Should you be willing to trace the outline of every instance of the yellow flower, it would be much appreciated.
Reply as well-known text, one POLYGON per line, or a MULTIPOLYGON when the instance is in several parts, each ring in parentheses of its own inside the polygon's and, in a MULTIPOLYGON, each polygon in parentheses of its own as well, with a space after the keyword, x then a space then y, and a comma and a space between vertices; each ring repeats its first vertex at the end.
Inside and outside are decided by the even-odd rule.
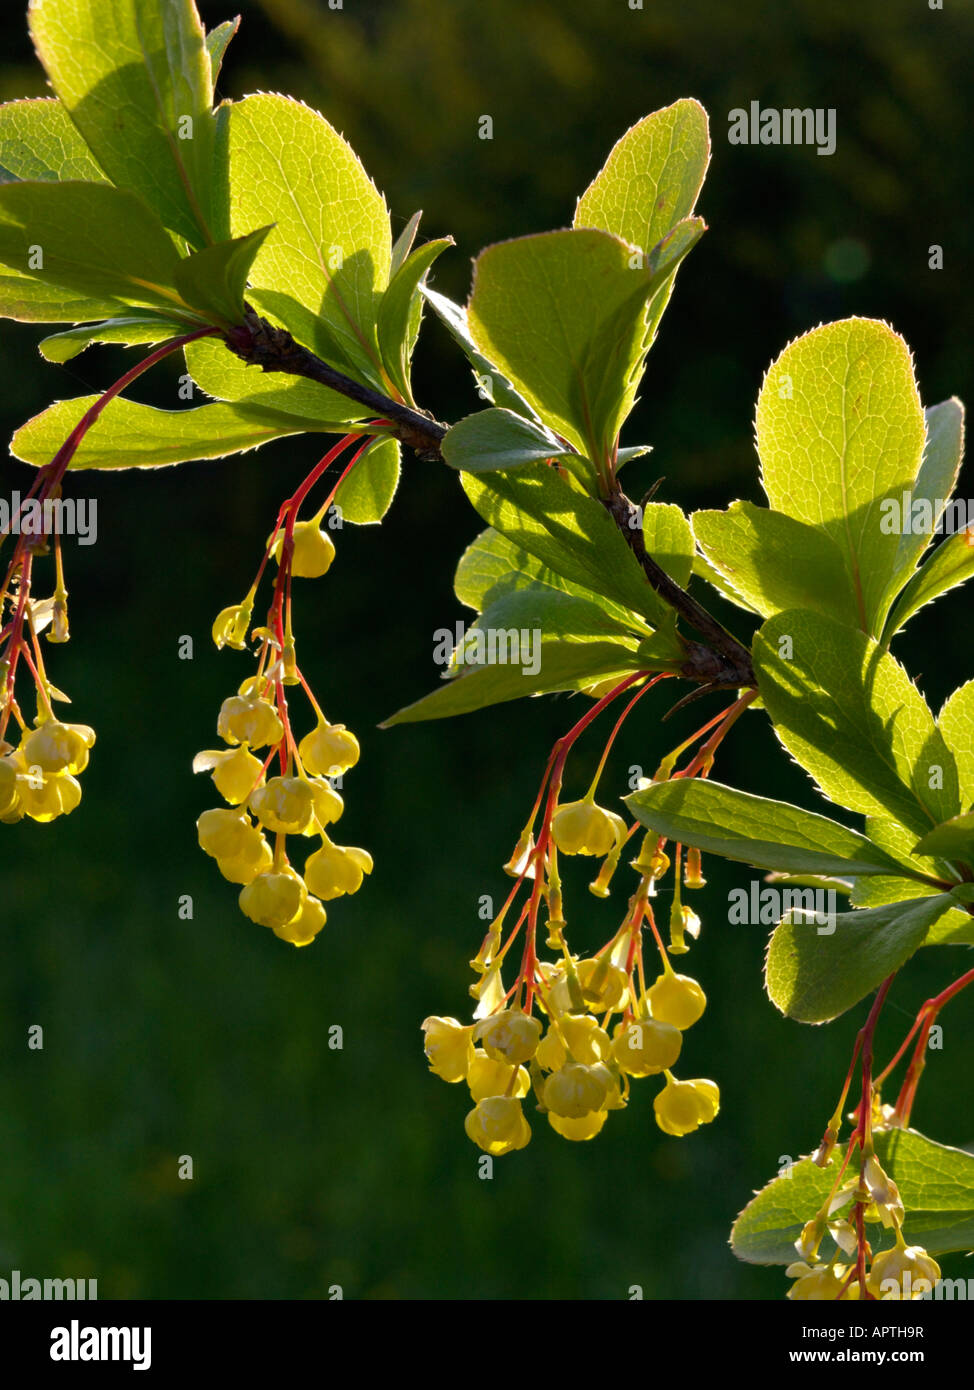
POLYGON ((518 1063, 528 1061, 536 1052, 542 1029, 542 1021, 517 1009, 505 1009, 481 1021, 475 1026, 473 1036, 475 1041, 480 1042, 488 1056, 499 1062, 518 1063))
POLYGON ((360 749, 357 738, 343 725, 332 725, 322 720, 313 731, 306 735, 299 744, 298 752, 305 770, 311 775, 332 776, 340 775, 355 765, 359 761, 360 749))
POLYGON ((489 1057, 483 1049, 475 1048, 469 1062, 466 1079, 473 1100, 477 1101, 503 1095, 508 1089, 513 1075, 515 1084, 510 1088, 510 1094, 517 1098, 527 1095, 530 1088, 530 1077, 526 1068, 519 1066, 515 1070, 512 1064, 501 1062, 489 1057))
POLYGON ((268 780, 265 785, 258 787, 250 798, 250 810, 267 830, 286 833, 300 833, 308 827, 314 815, 315 803, 313 790, 310 784, 301 778, 278 776, 268 780))
POLYGON ((421 1025, 424 1035, 424 1048, 431 1072, 450 1083, 456 1083, 466 1079, 469 1068, 474 1056, 474 1049, 472 1039, 473 1025, 463 1026, 455 1018, 430 1016, 421 1025))
MULTIPOLYGON (((849 1267, 841 1264, 828 1266, 823 1264, 811 1266, 804 1261, 797 1261, 787 1267, 785 1276, 797 1280, 787 1292, 787 1298, 798 1301, 835 1301, 849 1272, 849 1267)), ((853 1280, 842 1296, 843 1300, 856 1301, 860 1296, 858 1281, 853 1280)))
POLYGON ((246 847, 241 854, 216 859, 219 870, 224 878, 231 882, 241 885, 246 885, 259 875, 271 869, 273 862, 273 854, 267 841, 256 827, 252 827, 254 834, 252 839, 248 839, 246 847))
POLYGON ((907 1246, 900 1230, 897 1230, 897 1242, 893 1248, 879 1253, 873 1259, 871 1268, 866 1280, 867 1290, 880 1300, 916 1300, 930 1292, 941 1275, 940 1267, 920 1245, 907 1246))
POLYGON ((16 806, 18 799, 17 775, 15 766, 5 758, 0 758, 0 815, 8 814, 16 806))
POLYGON ((626 831, 625 823, 621 817, 587 800, 581 800, 560 806, 551 820, 551 834, 558 849, 567 854, 586 854, 604 856, 623 841, 626 831))
POLYGON ((79 724, 65 724, 55 720, 48 720, 25 736, 22 749, 27 766, 40 768, 45 772, 78 774, 86 768, 89 758, 89 751, 94 744, 96 736, 94 730, 87 726, 79 724))
POLYGON ((526 1146, 531 1136, 530 1128, 523 1114, 520 1101, 512 1097, 494 1096, 480 1100, 465 1120, 465 1130, 469 1138, 483 1150, 491 1155, 500 1156, 526 1146))
POLYGON ((304 875, 310 891, 323 900, 330 901, 345 894, 356 892, 362 884, 363 875, 372 871, 373 861, 367 851, 354 847, 342 847, 334 844, 324 835, 322 848, 308 857, 305 866, 304 875))
POLYGON ((308 897, 298 915, 294 920, 282 926, 273 927, 274 935, 298 948, 310 943, 326 923, 326 912, 320 901, 313 897, 308 897))
POLYGON ((283 739, 283 726, 273 706, 267 700, 237 695, 223 701, 218 719, 217 729, 220 736, 230 745, 245 744, 252 748, 278 744, 283 739))
MULTIPOLYGON (((49 823, 63 814, 70 814, 80 802, 82 793, 80 785, 74 777, 66 772, 55 773, 39 772, 35 765, 19 775, 17 781, 19 799, 15 810, 40 823, 49 823)), ((8 816, 14 808, 7 811, 8 816)))
POLYGON ((543 1093, 544 1103, 548 1110, 565 1118, 580 1118, 604 1107, 608 1091, 607 1080, 607 1069, 567 1061, 563 1067, 551 1073, 545 1081, 543 1093))
POLYGON ((629 995, 629 981, 626 972, 619 966, 613 964, 607 952, 603 957, 580 960, 575 968, 584 1001, 588 1006, 601 1012, 607 1010, 620 1011, 625 1008, 629 995))
POLYGON ((870 1209, 863 1215, 872 1220, 881 1220, 885 1226, 899 1228, 905 1215, 905 1209, 896 1184, 884 1171, 874 1153, 866 1158, 862 1175, 871 1198, 870 1209))
POLYGON ((239 903, 242 913, 257 924, 273 928, 284 927, 291 923, 302 913, 307 899, 307 891, 304 882, 292 869, 261 873, 243 888, 239 896, 239 903))
POLYGON ((256 858, 261 837, 260 833, 252 824, 244 812, 225 808, 216 808, 202 813, 197 822, 198 838, 200 846, 207 854, 217 859, 256 858))
POLYGON ((571 1060, 590 1066, 607 1058, 611 1052, 611 1041, 608 1035, 591 1015, 568 1015, 559 1018, 557 1027, 551 1026, 539 1045, 535 1055, 538 1063, 544 1070, 556 1070, 563 1066, 571 1055, 571 1060))
POLYGON ((568 1140, 581 1141, 592 1139, 599 1134, 607 1119, 607 1110, 597 1110, 580 1117, 572 1118, 559 1115, 549 1109, 548 1116, 549 1125, 560 1135, 568 1140))
POLYGON ((683 1136, 696 1130, 700 1125, 711 1122, 719 1112, 719 1089, 714 1082, 703 1079, 681 1082, 670 1078, 654 1100, 654 1108, 658 1125, 664 1132, 676 1136, 683 1136))
POLYGON ((247 634, 253 609, 252 602, 226 608, 217 616, 212 629, 212 637, 216 646, 221 649, 225 644, 241 651, 245 649, 247 634))
POLYGON ((247 800, 262 772, 262 762, 243 745, 233 749, 205 750, 196 755, 193 762, 194 773, 212 770, 212 780, 225 800, 232 805, 238 805, 247 800))
MULTIPOLYGON (((330 538, 320 530, 316 520, 296 521, 293 530, 293 549, 290 573, 297 577, 320 577, 327 572, 335 556, 335 548, 330 538)), ((284 529, 278 532, 271 548, 271 554, 280 562, 284 539, 284 529)))
POLYGON ((682 1045, 682 1034, 671 1024, 652 1019, 642 1019, 631 1022, 625 1029, 617 1029, 612 1048, 613 1058, 621 1070, 631 1076, 642 1077, 659 1073, 672 1066, 679 1056, 682 1045))
MULTIPOLYGON (((314 777, 309 782, 312 791, 314 806, 313 821, 321 828, 336 821, 341 817, 344 807, 341 795, 331 787, 327 781, 314 777)), ((313 826, 304 833, 314 833, 313 826)))
POLYGON ((654 1019, 671 1024, 682 1031, 688 1028, 702 1016, 706 1006, 706 997, 698 982, 689 977, 665 971, 646 992, 654 1019))

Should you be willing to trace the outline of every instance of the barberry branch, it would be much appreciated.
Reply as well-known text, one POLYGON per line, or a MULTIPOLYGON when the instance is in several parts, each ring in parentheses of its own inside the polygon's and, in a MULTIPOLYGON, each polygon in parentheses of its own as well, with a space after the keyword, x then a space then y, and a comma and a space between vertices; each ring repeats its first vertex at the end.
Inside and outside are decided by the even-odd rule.
POLYGON ((244 324, 233 327, 224 334, 225 345, 249 365, 258 365, 264 372, 275 371, 301 376, 326 386, 391 422, 390 434, 411 448, 423 461, 442 461, 441 444, 448 428, 428 415, 417 411, 345 375, 296 342, 287 330, 273 326, 247 307, 244 324))
MULTIPOLYGON (((311 379, 366 407, 390 422, 389 434, 411 448, 422 461, 442 461, 441 443, 449 428, 424 412, 417 411, 343 374, 297 342, 287 330, 273 326, 248 306, 243 323, 223 334, 227 347, 248 364, 258 366, 265 372, 278 371, 311 379)), ((716 688, 757 688, 750 652, 718 623, 706 609, 675 582, 646 551, 636 507, 615 484, 604 505, 634 553, 653 589, 705 640, 701 642, 683 639, 687 657, 679 673, 687 679, 716 688)))

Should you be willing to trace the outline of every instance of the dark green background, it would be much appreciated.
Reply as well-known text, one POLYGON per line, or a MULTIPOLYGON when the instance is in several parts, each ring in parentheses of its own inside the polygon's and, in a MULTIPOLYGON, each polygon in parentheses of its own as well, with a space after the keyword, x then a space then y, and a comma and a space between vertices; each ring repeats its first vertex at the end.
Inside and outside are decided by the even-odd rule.
MULTIPOLYGON (((477 1153, 462 1133, 466 1094, 427 1075, 418 1024, 428 1012, 467 1016, 468 959, 479 945, 478 896, 507 890, 501 866, 523 821, 550 744, 587 706, 565 697, 526 702, 443 723, 378 732, 377 721, 434 685, 433 632, 463 616, 450 589, 455 560, 479 526, 449 471, 412 462, 385 526, 344 532, 328 579, 299 585, 296 614, 302 659, 329 713, 360 734, 363 761, 347 779, 341 839, 373 850, 377 872, 357 897, 332 905, 328 926, 311 949, 296 952, 238 914, 234 890, 195 847, 194 819, 215 797, 189 770, 194 751, 214 744, 217 707, 249 671, 246 657, 211 646, 212 617, 245 591, 277 505, 316 458, 312 442, 297 440, 237 459, 152 475, 85 477, 99 499, 99 544, 67 551, 73 643, 51 651, 51 675, 100 733, 77 814, 51 826, 2 827, 0 1012, 0 1274, 97 1276, 102 1297, 316 1298, 338 1283, 349 1298, 625 1298, 634 1283, 650 1298, 778 1298, 787 1286, 781 1272, 739 1265, 725 1245, 732 1216, 787 1156, 812 1149, 835 1102, 862 1007, 826 1030, 782 1021, 761 992, 764 929, 727 926, 727 893, 751 874, 709 862, 709 886, 695 898, 706 928, 688 964, 710 996, 706 1017, 687 1037, 681 1074, 715 1077, 724 1097, 719 1121, 686 1141, 664 1137, 653 1124, 651 1080, 593 1144, 568 1145, 538 1121, 531 1146, 478 1181, 477 1153), (26 1029, 43 1024, 44 1051, 27 1051, 26 1029), (193 1155, 195 1180, 176 1180, 180 1154, 193 1155), (176 658, 180 635, 195 637, 195 660, 176 658), (177 919, 178 896, 194 898, 193 921, 177 919), (344 1028, 344 1050, 328 1050, 330 1025, 344 1028)), ((570 223, 574 201, 628 125, 682 95, 698 96, 711 113, 715 155, 700 207, 712 229, 683 269, 625 439, 656 447, 629 475, 636 494, 662 473, 661 497, 694 508, 759 496, 750 422, 763 370, 791 338, 824 320, 857 313, 886 318, 913 346, 924 401, 971 395, 970 8, 959 3, 805 0, 784 6, 711 0, 647 0, 644 13, 619 0, 403 0, 396 4, 268 0, 247 4, 220 83, 226 96, 279 88, 318 106, 351 140, 389 201, 396 231, 421 206, 426 235, 455 234, 458 246, 437 265, 436 286, 465 298, 472 254, 489 241, 570 223), (729 146, 726 112, 755 98, 765 105, 836 107, 838 151, 729 146), (945 270, 927 270, 930 244, 944 245, 945 270), (480 115, 494 117, 493 142, 476 138, 480 115)), ((36 356, 39 329, 5 323, 0 334, 3 424, 9 431, 51 400, 106 387, 134 357, 101 348, 60 369, 36 356)), ((962 1145, 974 1139, 968 1095, 972 1018, 963 1000, 944 1014, 944 1051, 932 1055, 914 1118, 933 1137, 962 1145)), ((967 598, 956 594, 924 612, 899 650, 934 705, 971 674, 967 598)), ((822 803, 754 714, 727 744, 717 775, 761 793, 822 803)), ((647 698, 618 744, 603 791, 614 800, 635 762, 650 772, 665 749, 718 707, 712 700, 660 727, 667 699, 647 698)), ((448 421, 478 406, 466 366, 437 323, 424 330, 415 368, 418 399, 448 421)), ((895 1045, 920 1002, 970 963, 964 950, 917 959, 896 987, 880 1030, 879 1055, 895 1045)), ((44 90, 16 5, 3 9, 3 99, 44 90)), ((612 901, 595 901, 575 874, 569 914, 576 949, 597 948, 623 910, 626 867, 612 901)), ((175 409, 176 366, 165 365, 133 395, 175 409)), ((585 742, 567 786, 582 789, 601 744, 585 742)), ((25 484, 29 471, 9 463, 3 492, 25 484)), ((203 4, 210 26, 234 9, 203 4)))

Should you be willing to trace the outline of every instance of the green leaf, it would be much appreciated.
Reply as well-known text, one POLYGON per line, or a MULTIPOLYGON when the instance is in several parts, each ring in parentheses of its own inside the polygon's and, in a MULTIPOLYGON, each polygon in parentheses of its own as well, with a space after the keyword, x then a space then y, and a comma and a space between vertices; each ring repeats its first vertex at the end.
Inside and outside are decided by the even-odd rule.
POLYGON ((888 645, 892 638, 919 609, 953 588, 965 582, 974 572, 974 533, 965 530, 951 536, 938 546, 905 586, 884 628, 883 644, 888 645))
POLYGON ((244 294, 252 264, 271 228, 267 226, 246 235, 208 247, 181 260, 176 267, 175 282, 184 302, 225 328, 241 323, 244 316, 244 294))
POLYGON ((271 222, 275 225, 258 253, 250 274, 256 291, 274 292, 279 311, 288 298, 305 309, 319 328, 306 346, 327 360, 334 360, 333 344, 339 343, 345 361, 378 389, 385 389, 376 334, 376 320, 381 296, 389 282, 391 235, 387 206, 351 148, 321 115, 293 99, 273 94, 257 94, 230 106, 229 145, 232 189, 231 233, 238 236, 271 222))
POLYGON ((853 625, 857 622, 855 601, 839 548, 826 532, 780 512, 738 501, 726 511, 702 511, 694 514, 692 521, 694 535, 706 560, 751 608, 766 617, 789 608, 810 608, 853 625))
POLYGON ((240 23, 240 15, 219 25, 205 35, 205 44, 210 61, 212 86, 215 87, 218 80, 227 48, 231 40, 237 33, 240 23))
POLYGON ((420 287, 431 266, 444 250, 455 244, 451 236, 426 243, 410 254, 393 275, 379 305, 377 324, 378 339, 384 365, 393 383, 408 402, 412 401, 410 381, 410 361, 420 327, 423 299, 420 287))
POLYGON ((211 61, 204 42, 204 31, 192 0, 168 0, 164 3, 147 3, 143 0, 113 0, 108 14, 103 0, 30 0, 29 21, 32 39, 53 87, 102 168, 118 187, 139 194, 166 225, 197 247, 222 234, 221 207, 226 197, 225 179, 219 176, 216 120, 211 110, 213 95, 211 61))
POLYGON ((708 559, 701 552, 694 557, 693 574, 704 579, 723 597, 730 603, 744 611, 750 613, 757 614, 757 610, 741 596, 708 559))
POLYGON ((924 410, 925 442, 919 473, 909 492, 899 498, 893 497, 886 500, 885 507, 890 524, 899 538, 895 557, 894 572, 884 602, 886 611, 912 574, 940 522, 957 481, 963 453, 964 429, 964 407, 956 397, 924 410))
POLYGON ((565 446, 544 427, 506 409, 492 408, 467 416, 449 429, 441 445, 444 461, 459 470, 476 473, 515 468, 525 464, 561 457, 566 453, 565 446))
POLYGON ((955 758, 959 777, 962 808, 969 808, 974 802, 974 681, 970 681, 953 692, 947 699, 938 716, 938 725, 955 758))
POLYGON ((924 443, 924 420, 907 345, 885 323, 855 317, 815 329, 790 344, 768 370, 757 403, 756 434, 764 486, 773 509, 822 528, 841 550, 855 597, 862 630, 879 633, 885 614, 886 593, 896 567, 899 538, 883 530, 883 500, 890 495, 899 496, 916 479, 924 443))
POLYGON ((806 610, 790 610, 769 619, 754 637, 753 653, 759 691, 779 739, 832 801, 864 814, 890 817, 920 834, 959 811, 956 764, 924 700, 899 664, 863 633, 806 610))
POLYGON ((770 939, 765 968, 765 984, 770 999, 783 1014, 797 1021, 816 1024, 832 1020, 851 1008, 906 962, 921 945, 931 926, 955 904, 950 894, 942 893, 878 907, 833 915, 831 922, 821 922, 812 914, 790 912, 775 929, 770 939))
POLYGON ((611 675, 618 675, 620 679, 630 672, 642 669, 641 663, 628 646, 619 642, 599 641, 568 642, 557 640, 542 644, 541 667, 536 675, 525 674, 520 665, 496 664, 469 668, 426 697, 400 710, 380 726, 384 728, 398 724, 448 717, 530 695, 577 689, 611 675))
POLYGON ((648 503, 643 510, 643 534, 646 551, 680 588, 686 588, 692 573, 694 553, 694 540, 689 521, 680 508, 674 504, 662 503, 648 503))
MULTIPOLYGON (((540 464, 530 464, 513 471, 500 471, 479 475, 463 473, 460 480, 471 503, 485 521, 559 574, 640 614, 655 627, 667 623, 670 611, 651 587, 635 557, 602 505, 583 492, 578 484, 560 477, 556 469, 540 464)), ((682 657, 682 650, 675 647, 674 654, 682 657)))
POLYGON ((692 214, 711 158, 706 110, 694 99, 683 99, 644 118, 624 134, 611 151, 603 168, 578 200, 573 226, 605 230, 644 250, 650 250, 678 223, 692 214))
POLYGON ((398 484, 400 472, 400 451, 398 442, 392 438, 381 438, 369 447, 337 490, 333 504, 341 509, 342 520, 361 525, 380 522, 390 507, 398 484))
POLYGON ((184 307, 174 287, 178 255, 174 244, 160 222, 137 197, 106 184, 75 182, 20 182, 0 186, 0 262, 48 287, 55 286, 78 295, 105 300, 114 308, 128 304, 167 309, 184 307))
POLYGON ((948 820, 927 833, 912 847, 916 854, 937 856, 947 860, 960 860, 969 864, 974 864, 974 813, 966 813, 948 820))
MULTIPOLYGON (((320 428, 312 421, 301 422, 293 416, 245 405, 215 404, 179 411, 164 411, 117 397, 109 403, 77 449, 70 466, 72 470, 91 468, 108 469, 150 467, 219 457, 252 449, 275 438, 320 428)), ((14 434, 10 447, 14 456, 37 467, 49 463, 72 429, 99 397, 93 395, 55 403, 27 422, 14 434)))
POLYGON ((618 473, 625 464, 636 458, 644 456, 652 452, 652 445, 640 445, 618 448, 616 456, 616 472, 618 473))
POLYGON ((79 322, 108 318, 126 310, 115 298, 84 296, 55 284, 47 283, 34 276, 0 264, 0 316, 26 322, 47 323, 79 322))
POLYGON ((708 780, 676 779, 654 784, 623 799, 641 824, 669 839, 760 868, 782 872, 836 875, 911 874, 887 853, 864 836, 822 816, 782 802, 758 797, 708 780))
POLYGON ((471 338, 466 309, 425 285, 420 287, 424 296, 464 352, 472 366, 481 398, 537 422, 538 416, 532 407, 493 363, 479 351, 471 338))
POLYGON ((422 209, 412 215, 397 238, 392 248, 390 268, 390 282, 411 252, 422 216, 422 209))
POLYGON ((636 639, 628 624, 612 616, 597 604, 584 597, 554 591, 541 582, 502 594, 491 602, 474 624, 467 629, 466 640, 459 644, 456 660, 457 667, 489 664, 487 655, 478 656, 477 649, 490 650, 484 636, 490 632, 511 634, 517 632, 520 650, 528 649, 528 657, 521 665, 531 665, 531 640, 535 633, 540 644, 548 644, 554 641, 571 643, 610 640, 623 642, 631 652, 636 648, 636 639))
POLYGON ((371 416, 372 412, 316 382, 279 373, 266 373, 258 366, 245 364, 222 343, 214 339, 200 339, 185 348, 186 365, 198 386, 209 395, 224 400, 291 414, 300 419, 316 422, 314 427, 338 429, 371 416))
POLYGON ((557 591, 581 597, 599 605, 602 609, 637 635, 648 636, 651 630, 644 620, 632 611, 560 575, 492 528, 488 528, 474 540, 461 557, 455 574, 454 589, 459 601, 479 612, 505 594, 539 583, 557 591))
POLYGON ((106 177, 61 102, 53 98, 19 100, 0 105, 0 168, 18 180, 76 180, 107 183, 106 177))
MULTIPOLYGON (((865 829, 867 836, 888 853, 915 872, 950 883, 957 879, 957 872, 948 864, 936 858, 917 856, 912 851, 916 835, 895 822, 877 817, 867 817, 865 829)), ((851 905, 857 907, 878 907, 923 896, 933 896, 942 890, 933 884, 920 884, 903 876, 878 876, 856 879, 850 898, 851 905)), ((932 926, 922 944, 926 945, 974 943, 974 919, 965 911, 956 908, 950 910, 932 926)))
MULTIPOLYGON (((907 1243, 920 1243, 934 1256, 974 1247, 974 1154, 933 1142, 912 1129, 875 1130, 875 1147, 879 1160, 898 1187, 906 1209, 903 1231, 907 1243)), ((836 1177, 835 1159, 825 1168, 818 1167, 808 1156, 789 1166, 787 1174, 775 1178, 742 1210, 730 1234, 733 1251, 743 1261, 760 1264, 790 1264, 798 1258, 794 1244, 804 1224, 819 1211, 831 1193, 836 1177)), ((866 1227, 874 1253, 894 1244, 894 1232, 876 1223, 866 1227)), ((827 1234, 820 1249, 820 1258, 828 1262, 836 1248, 827 1234)))
POLYGON ((641 255, 619 239, 603 232, 577 229, 530 236, 489 246, 476 260, 468 317, 471 336, 481 353, 500 368, 548 426, 593 460, 607 458, 633 402, 644 349, 647 301, 669 272, 643 268, 641 255))
POLYGON ((41 355, 48 361, 62 363, 74 358, 92 343, 134 345, 159 343, 186 332, 189 322, 147 314, 116 318, 94 324, 84 324, 44 338, 38 345, 41 355))

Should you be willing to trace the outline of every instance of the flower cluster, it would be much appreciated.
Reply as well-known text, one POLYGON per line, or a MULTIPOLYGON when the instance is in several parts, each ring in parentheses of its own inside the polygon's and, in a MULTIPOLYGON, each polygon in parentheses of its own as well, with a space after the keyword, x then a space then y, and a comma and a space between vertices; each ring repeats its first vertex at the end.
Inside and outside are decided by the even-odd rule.
POLYGON ((0 743, 0 821, 11 823, 27 817, 43 824, 75 810, 83 795, 78 777, 88 764, 89 753, 95 741, 95 731, 86 725, 62 723, 51 715, 39 715, 33 729, 24 728, 19 746, 15 748, 0 743))
MULTIPOLYGON (((53 468, 42 470, 35 485, 38 495, 27 518, 17 517, 17 541, 0 586, 0 821, 11 824, 25 817, 45 824, 73 811, 80 803, 82 792, 78 776, 86 768, 96 733, 87 725, 61 722, 54 711, 54 703, 69 700, 48 678, 40 637, 58 645, 69 640, 67 601, 59 533, 51 530, 49 505, 59 486, 53 468), (48 598, 36 598, 32 592, 38 561, 49 554, 53 544, 55 560, 55 589, 48 598), (23 713, 18 677, 26 676, 32 687, 36 713, 31 725, 23 713), (19 730, 17 743, 10 735, 19 730)), ((0 545, 8 538, 0 534, 0 545)))
POLYGON ((941 1273, 938 1265, 921 1245, 907 1245, 902 1227, 905 1213, 896 1182, 887 1174, 872 1150, 865 1155, 859 1173, 837 1187, 823 1210, 804 1227, 795 1247, 801 1258, 787 1267, 786 1274, 795 1281, 786 1295, 795 1300, 860 1300, 864 1281, 868 1297, 881 1300, 918 1300, 931 1292, 941 1273), (895 1233, 893 1246, 874 1254, 864 1232, 865 1223, 880 1224, 895 1233), (829 1261, 818 1260, 820 1244, 827 1233, 836 1247, 829 1261))
POLYGON ((216 645, 246 649, 248 636, 259 644, 257 671, 221 707, 216 730, 226 746, 200 752, 192 764, 196 772, 208 772, 228 807, 204 811, 197 824, 200 847, 215 860, 223 876, 240 887, 239 906, 245 916, 296 947, 309 944, 327 922, 324 903, 357 891, 374 864, 367 850, 335 844, 328 833, 345 807, 336 785, 361 756, 358 740, 344 725, 328 722, 297 664, 291 612, 291 578, 322 576, 331 565, 336 549, 320 525, 335 489, 313 519, 298 521, 297 512, 310 487, 349 440, 345 440, 327 455, 282 508, 255 582, 243 603, 221 611, 212 631, 216 645), (272 556, 279 563, 267 624, 251 629, 254 601, 265 565, 272 556), (286 691, 301 685, 316 719, 315 726, 298 741, 293 733, 286 691), (317 839, 300 873, 290 864, 287 837, 317 839))
POLYGON ((568 946, 558 857, 587 855, 602 861, 589 889, 595 897, 606 898, 620 859, 636 828, 597 802, 594 795, 615 735, 632 706, 654 682, 645 683, 615 726, 588 792, 580 800, 560 800, 562 772, 570 747, 594 717, 637 678, 633 677, 613 687, 554 748, 531 816, 505 869, 517 880, 471 965, 478 977, 470 991, 477 1001, 472 1024, 437 1015, 424 1020, 425 1051, 432 1072, 447 1082, 467 1084, 473 1105, 464 1122, 468 1138, 494 1157, 525 1147, 532 1134, 523 1106, 529 1094, 554 1131, 570 1141, 592 1140, 603 1129, 609 1113, 627 1106, 632 1082, 656 1075, 664 1081, 653 1102, 657 1124, 667 1135, 686 1136, 716 1118, 720 1101, 718 1086, 708 1079, 679 1080, 672 1072, 682 1053, 685 1032, 703 1015, 707 1000, 697 980, 674 971, 669 957, 687 951, 685 936, 699 933, 699 919, 682 904, 680 888, 702 887, 699 856, 675 848, 675 887, 668 948, 659 935, 651 908, 658 881, 671 867, 660 837, 647 833, 632 863, 640 879, 620 926, 595 955, 573 955, 568 946), (660 974, 647 985, 643 955, 643 933, 649 930, 661 959, 660 974), (524 931, 520 968, 509 988, 503 974, 509 951, 524 931), (544 916, 551 959, 538 958, 536 936, 544 916))

